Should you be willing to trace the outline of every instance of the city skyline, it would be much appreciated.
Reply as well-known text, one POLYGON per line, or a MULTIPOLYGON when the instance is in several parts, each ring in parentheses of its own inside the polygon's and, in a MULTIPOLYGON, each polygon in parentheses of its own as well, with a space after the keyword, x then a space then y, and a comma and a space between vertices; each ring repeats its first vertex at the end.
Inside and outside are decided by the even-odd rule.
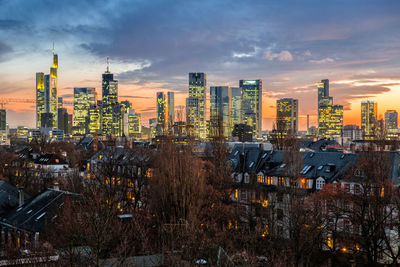
MULTIPOLYGON (((306 115, 310 113, 310 125, 317 125, 317 89, 315 84, 322 79, 330 79, 330 94, 335 100, 335 104, 344 105, 344 124, 361 124, 361 100, 372 100, 378 102, 378 118, 383 117, 386 110, 398 110, 400 106, 394 100, 399 96, 400 82, 398 47, 400 37, 397 31, 400 21, 397 15, 400 7, 396 1, 385 1, 385 5, 370 1, 336 4, 321 3, 314 1, 285 5, 257 2, 251 4, 237 3, 224 13, 225 1, 205 2, 201 13, 221 14, 228 20, 227 24, 218 21, 197 17, 190 23, 185 23, 188 14, 193 14, 193 3, 172 2, 163 11, 157 4, 129 3, 118 1, 99 7, 90 2, 62 3, 58 6, 46 5, 42 2, 14 1, 4 2, 0 3, 0 31, 6 38, 0 42, 0 74, 2 78, 0 89, 0 98, 35 98, 35 72, 47 72, 51 64, 52 40, 59 58, 58 95, 71 102, 74 87, 95 87, 98 95, 101 91, 101 75, 105 69, 105 58, 110 55, 111 69, 119 83, 119 100, 131 100, 135 112, 142 113, 143 122, 155 117, 154 94, 159 91, 175 93, 175 106, 184 106, 187 95, 187 73, 192 72, 203 72, 207 74, 207 98, 209 102, 210 86, 225 86, 238 87, 240 79, 261 79, 263 83, 263 130, 271 129, 275 116, 277 99, 288 97, 299 99, 299 130, 306 130, 306 115), (92 8, 90 17, 81 16, 88 8, 92 8), (154 21, 150 21, 146 14, 155 11, 154 21), (23 10, 17 10, 22 3, 30 7, 23 10), (248 19, 250 13, 258 19, 248 19), (105 13, 111 7, 113 14, 105 13), (51 13, 43 20, 37 19, 51 13), (288 16, 276 16, 283 12, 288 16), (352 11, 356 5, 357 15, 352 11), (217 26, 210 29, 211 22, 217 26), (350 28, 344 25, 357 25, 350 28)), ((18 103, 6 105, 8 120, 12 128, 21 125, 35 127, 35 106, 18 103)))

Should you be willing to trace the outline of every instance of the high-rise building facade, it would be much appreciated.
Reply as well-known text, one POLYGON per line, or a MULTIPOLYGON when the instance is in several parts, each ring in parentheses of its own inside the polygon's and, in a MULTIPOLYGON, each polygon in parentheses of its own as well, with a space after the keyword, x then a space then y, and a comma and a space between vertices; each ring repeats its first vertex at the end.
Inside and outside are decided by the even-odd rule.
POLYGON ((396 110, 387 110, 385 113, 385 127, 386 137, 387 139, 396 140, 398 139, 398 114, 396 110))
POLYGON ((36 128, 41 128, 41 119, 42 113, 46 112, 45 103, 45 87, 44 74, 43 72, 39 72, 37 73, 36 74, 36 128))
POLYGON ((199 116, 200 118, 199 111, 199 99, 190 97, 186 99, 186 116, 187 130, 187 134, 191 136, 198 136, 199 127, 195 127, 199 125, 199 116))
POLYGON ((74 101, 73 124, 73 134, 83 135, 89 133, 89 111, 90 107, 95 105, 97 100, 96 95, 95 88, 74 88, 74 101))
POLYGON ((139 137, 141 133, 141 114, 136 113, 132 108, 131 110, 130 108, 129 113, 125 113, 125 120, 124 118, 125 123, 124 128, 124 132, 125 136, 130 136, 139 137))
POLYGON ((297 134, 298 130, 298 100, 291 98, 285 98, 277 100, 277 112, 276 123, 277 131, 283 135, 293 134, 293 135, 297 134))
POLYGON ((100 133, 101 127, 101 103, 98 103, 101 101, 97 101, 96 105, 90 106, 89 111, 89 123, 88 127, 89 131, 89 134, 96 135, 100 133))
POLYGON ((363 138, 367 140, 375 138, 377 130, 377 102, 373 101, 363 101, 361 104, 361 127, 363 138))
POLYGON ((168 114, 169 110, 168 105, 168 99, 166 94, 162 92, 157 92, 156 99, 157 120, 157 127, 156 125, 158 135, 163 135, 168 129, 168 118, 169 118, 168 114))
POLYGON ((262 120, 262 80, 240 80, 239 85, 241 92, 241 120, 243 124, 249 125, 252 129, 253 133, 253 137, 257 138, 261 138, 262 120))
POLYGON ((68 117, 68 113, 66 108, 59 107, 58 109, 58 113, 57 118, 58 118, 57 123, 57 128, 60 130, 64 131, 64 135, 69 134, 68 117))
POLYGON ((227 137, 231 136, 231 99, 232 97, 231 92, 231 88, 228 86, 211 86, 210 89, 210 127, 209 136, 213 138, 214 137, 227 137))
POLYGON ((106 135, 110 135, 115 134, 115 131, 119 132, 119 130, 113 128, 113 121, 115 125, 115 122, 121 117, 117 114, 113 114, 114 106, 118 105, 118 81, 114 79, 114 74, 110 72, 109 67, 109 60, 107 57, 107 68, 106 72, 102 76, 102 114, 101 118, 102 120, 101 125, 102 133, 106 135))
POLYGON ((175 111, 174 96, 174 92, 169 92, 167 93, 168 99, 168 121, 169 127, 173 127, 171 126, 174 125, 175 119, 175 111))
POLYGON ((317 84, 318 92, 318 137, 323 138, 338 138, 342 137, 343 131, 343 106, 339 105, 333 105, 333 98, 329 96, 329 82, 328 78, 323 80, 317 84))
POLYGON ((206 138, 206 93, 207 79, 205 73, 189 73, 189 96, 186 101, 187 105, 186 104, 187 123, 189 127, 193 127, 194 135, 202 139, 206 138))
POLYGON ((42 121, 46 121, 46 128, 55 128, 58 126, 57 121, 57 116, 58 100, 57 95, 58 59, 58 55, 54 51, 53 47, 53 63, 50 69, 50 74, 45 74, 41 72, 36 73, 36 127, 38 128, 45 127, 42 125, 42 121), (42 119, 42 114, 49 113, 53 115, 47 115, 45 120, 42 119))
POLYGON ((242 123, 241 122, 241 92, 240 87, 231 87, 231 132, 233 131, 234 125, 242 123))
POLYGON ((6 112, 6 110, 4 109, 0 109, 0 131, 6 131, 7 127, 6 112))
POLYGON ((343 137, 352 140, 360 140, 362 137, 362 135, 360 127, 357 125, 345 125, 343 128, 343 137))

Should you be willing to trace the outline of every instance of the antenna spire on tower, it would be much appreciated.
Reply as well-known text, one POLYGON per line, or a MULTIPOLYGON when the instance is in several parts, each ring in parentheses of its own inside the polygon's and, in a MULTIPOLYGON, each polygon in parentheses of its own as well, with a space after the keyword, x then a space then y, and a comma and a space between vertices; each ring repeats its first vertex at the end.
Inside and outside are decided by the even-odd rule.
POLYGON ((109 72, 109 56, 107 56, 107 72, 109 72))
POLYGON ((53 56, 55 54, 54 41, 53 42, 53 46, 52 50, 53 56))

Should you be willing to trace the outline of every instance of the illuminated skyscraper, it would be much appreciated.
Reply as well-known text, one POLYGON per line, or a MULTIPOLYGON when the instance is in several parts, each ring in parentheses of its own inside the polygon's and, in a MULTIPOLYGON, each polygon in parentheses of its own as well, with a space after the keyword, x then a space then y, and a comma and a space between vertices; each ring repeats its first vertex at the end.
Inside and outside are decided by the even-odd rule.
POLYGON ((241 91, 239 87, 231 87, 231 130, 232 132, 235 124, 240 124, 241 122, 241 91))
POLYGON ((53 45, 53 64, 51 68, 50 69, 50 79, 49 86, 50 84, 49 93, 49 101, 48 99, 49 104, 49 108, 48 112, 49 112, 54 115, 53 116, 53 128, 57 128, 57 116, 58 110, 57 112, 58 104, 58 99, 57 94, 58 88, 57 84, 58 70, 58 56, 55 52, 54 47, 54 43, 53 45))
POLYGON ((171 126, 174 124, 175 118, 175 113, 174 96, 174 92, 169 92, 167 93, 168 97, 168 121, 169 127, 173 127, 171 126))
POLYGON ((57 90, 57 85, 58 55, 54 51, 54 45, 53 47, 53 63, 50 69, 50 74, 45 75, 43 72, 36 73, 36 127, 39 128, 44 127, 41 122, 45 120, 47 128, 57 128, 57 112, 58 105, 57 90), (43 113, 49 113, 53 115, 46 115, 46 119, 42 119, 43 113))
POLYGON ((210 88, 210 131, 209 136, 212 137, 221 137, 219 136, 227 137, 231 136, 231 90, 230 86, 214 86, 210 88))
POLYGON ((193 126, 194 135, 202 139, 206 138, 206 87, 207 79, 205 73, 189 73, 189 96, 187 99, 187 104, 190 104, 186 106, 187 118, 187 124, 193 126))
POLYGON ((36 128, 41 128, 41 114, 45 112, 45 95, 44 74, 43 72, 39 72, 37 73, 36 74, 36 128))
POLYGON ((93 135, 98 134, 100 133, 101 119, 101 101, 96 101, 98 102, 94 105, 90 106, 89 111, 89 126, 88 124, 89 133, 93 135))
POLYGON ((199 98, 190 97, 186 99, 186 122, 188 127, 187 132, 188 135, 193 136, 198 136, 198 128, 196 128, 196 125, 199 125, 199 116, 200 118, 199 111, 199 98))
POLYGON ((129 112, 132 108, 132 103, 128 101, 121 101, 121 103, 120 103, 124 110, 124 113, 129 113, 129 112))
POLYGON ((396 110, 387 110, 385 113, 385 127, 386 135, 387 139, 392 139, 396 140, 398 137, 398 114, 396 110))
POLYGON ((361 104, 361 126, 363 138, 367 140, 370 139, 374 139, 376 134, 377 128, 377 103, 374 101, 363 101, 361 104))
POLYGON ((113 122, 116 123, 119 116, 116 113, 113 119, 113 106, 118 105, 118 81, 114 79, 114 74, 110 73, 109 68, 109 60, 107 56, 107 68, 106 72, 102 76, 102 115, 101 117, 102 121, 101 126, 103 134, 108 135, 115 134, 113 127, 113 122))
POLYGON ((257 138, 261 138, 262 120, 262 80, 240 80, 239 85, 241 92, 241 120, 243 124, 249 125, 252 129, 253 133, 253 137, 257 138))
POLYGON ((96 95, 95 88, 74 88, 74 102, 73 125, 73 134, 78 134, 83 135, 89 133, 89 111, 90 107, 95 105, 97 100, 96 95))
POLYGON ((169 110, 168 105, 168 99, 166 94, 162 92, 157 92, 156 100, 157 118, 157 127, 156 125, 157 130, 157 134, 160 135, 164 134, 168 128, 168 118, 169 118, 168 114, 169 110))
POLYGON ((298 101, 297 99, 287 98, 282 98, 284 99, 277 100, 277 131, 283 135, 292 134, 294 135, 297 134, 298 128, 298 101))
POLYGON ((6 110, 4 109, 0 109, 0 131, 6 131, 7 127, 6 114, 6 110))
POLYGON ((317 84, 318 90, 318 136, 321 138, 338 138, 342 137, 343 127, 343 106, 339 105, 333 105, 333 98, 329 96, 329 79, 325 79, 317 84))
POLYGON ((130 136, 139 137, 141 133, 141 114, 136 113, 135 110, 131 109, 130 108, 129 113, 125 113, 125 117, 124 121, 125 121, 124 129, 124 133, 126 136, 130 136))

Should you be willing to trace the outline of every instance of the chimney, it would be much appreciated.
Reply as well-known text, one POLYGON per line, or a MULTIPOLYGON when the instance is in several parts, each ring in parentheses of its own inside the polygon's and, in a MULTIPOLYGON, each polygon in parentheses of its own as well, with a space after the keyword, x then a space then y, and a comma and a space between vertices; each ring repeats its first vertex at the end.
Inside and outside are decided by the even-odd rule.
POLYGON ((56 190, 60 190, 59 187, 59 183, 57 182, 55 182, 53 186, 53 189, 56 190))
POLYGON ((25 188, 21 187, 18 187, 19 202, 19 206, 22 206, 24 202, 24 191, 23 189, 25 188))

